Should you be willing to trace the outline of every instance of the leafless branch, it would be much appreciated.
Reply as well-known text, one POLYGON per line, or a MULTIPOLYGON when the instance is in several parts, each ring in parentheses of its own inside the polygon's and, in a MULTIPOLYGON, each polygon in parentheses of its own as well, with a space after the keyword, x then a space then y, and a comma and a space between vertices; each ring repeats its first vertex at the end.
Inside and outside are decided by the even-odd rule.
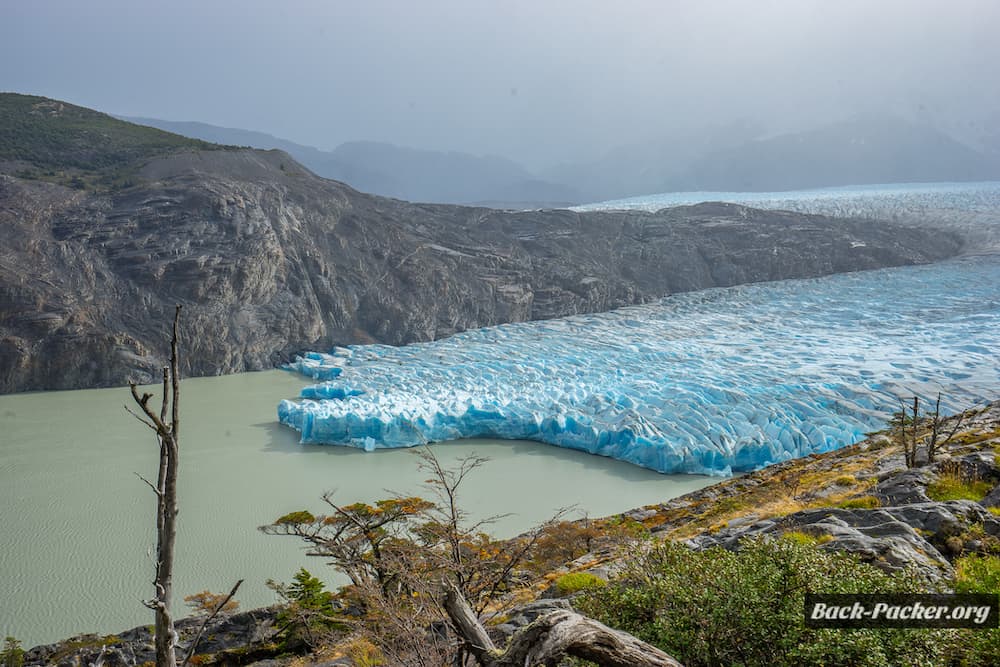
POLYGON ((227 596, 219 602, 211 613, 202 622, 195 636, 190 644, 180 667, 186 667, 194 654, 205 630, 208 625, 221 611, 225 606, 234 596, 244 580, 240 579, 235 584, 227 596))
POLYGON ((142 481, 149 486, 152 490, 157 496, 161 496, 161 491, 155 486, 147 479, 138 473, 136 471, 134 474, 142 481))

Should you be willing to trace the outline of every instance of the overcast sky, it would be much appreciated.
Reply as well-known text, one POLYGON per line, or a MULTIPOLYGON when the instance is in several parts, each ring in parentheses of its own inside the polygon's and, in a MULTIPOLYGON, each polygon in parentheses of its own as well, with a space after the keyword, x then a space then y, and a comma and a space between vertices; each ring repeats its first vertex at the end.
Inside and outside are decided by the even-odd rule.
POLYGON ((504 155, 533 167, 595 155, 617 145, 648 140, 685 128, 751 119, 774 131, 804 127, 866 111, 885 111, 924 119, 974 137, 991 118, 1000 121, 1000 3, 995 0, 915 0, 577 1, 379 0, 272 1, 2 0, 0 7, 0 90, 40 94, 118 114, 203 122, 262 131, 327 150, 346 140, 371 139, 411 146, 504 155))

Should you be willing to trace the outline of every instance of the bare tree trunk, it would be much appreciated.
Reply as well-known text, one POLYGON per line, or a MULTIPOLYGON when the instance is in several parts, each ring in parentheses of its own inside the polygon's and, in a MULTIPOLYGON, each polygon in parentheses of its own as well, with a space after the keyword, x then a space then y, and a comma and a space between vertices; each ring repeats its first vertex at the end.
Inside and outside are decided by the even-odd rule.
POLYGON ((170 365, 163 369, 163 393, 159 415, 149 406, 150 394, 139 395, 135 383, 129 383, 132 397, 145 416, 129 411, 156 433, 160 449, 160 455, 157 481, 155 485, 142 478, 153 490, 157 498, 157 542, 154 586, 155 596, 144 604, 155 611, 155 646, 157 667, 176 667, 176 638, 171 608, 177 509, 177 484, 179 457, 179 395, 178 327, 181 306, 177 304, 173 322, 170 365), (170 423, 167 423, 168 406, 170 410, 170 423))
POLYGON ((446 611, 470 652, 483 667, 522 667, 526 665, 557 665, 564 656, 573 656, 594 662, 603 667, 683 667, 680 663, 658 649, 626 633, 614 630, 594 620, 570 611, 558 610, 537 619, 514 635, 505 651, 498 650, 460 592, 452 584, 447 591, 444 603, 446 611))

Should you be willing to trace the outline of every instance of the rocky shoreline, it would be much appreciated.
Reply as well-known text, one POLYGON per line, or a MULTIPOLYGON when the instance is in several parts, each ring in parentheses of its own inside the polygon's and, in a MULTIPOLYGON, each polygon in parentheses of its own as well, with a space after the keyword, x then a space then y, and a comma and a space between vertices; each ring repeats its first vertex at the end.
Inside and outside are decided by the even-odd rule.
MULTIPOLYGON (((946 582, 954 573, 951 565, 959 555, 1000 553, 1000 409, 1000 401, 965 413, 959 430, 934 463, 907 469, 901 452, 884 432, 840 450, 773 465, 741 477, 730 479, 660 504, 635 509, 595 522, 601 531, 628 522, 657 539, 679 540, 696 550, 717 546, 736 550, 741 539, 754 536, 789 537, 809 540, 821 549, 855 554, 862 560, 890 572, 907 568, 923 577, 929 584, 946 582), (934 500, 937 484, 948 479, 977 483, 984 493, 982 500, 934 500)), ((234 665, 275 665, 278 654, 275 621, 277 606, 218 618, 206 631, 207 640, 198 646, 199 664, 234 665)), ((153 658, 150 628, 143 626, 115 636, 88 635, 30 649, 25 655, 26 665, 143 665, 153 658)), ((568 608, 569 603, 552 582, 567 573, 586 572, 604 580, 615 573, 624 556, 620 546, 596 540, 598 547, 514 594, 519 603, 494 630, 502 639, 548 611, 568 608)), ((178 627, 182 646, 192 638, 201 619, 182 620, 178 627)), ((352 665, 350 659, 342 656, 303 664, 352 665)))

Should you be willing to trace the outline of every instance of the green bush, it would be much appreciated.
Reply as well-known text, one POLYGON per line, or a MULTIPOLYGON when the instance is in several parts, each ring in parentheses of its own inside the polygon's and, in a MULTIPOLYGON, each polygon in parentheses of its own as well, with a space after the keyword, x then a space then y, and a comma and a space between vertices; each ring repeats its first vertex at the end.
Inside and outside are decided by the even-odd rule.
POLYGON ((814 546, 824 544, 833 540, 832 536, 828 534, 816 535, 799 531, 789 531, 782 534, 780 538, 794 542, 801 545, 814 546))
POLYGON ((560 594, 564 596, 569 595, 583 591, 606 586, 607 582, 603 579, 589 572, 577 572, 565 574, 556 579, 555 584, 556 588, 560 594))
POLYGON ((946 474, 927 486, 927 495, 933 500, 938 501, 965 500, 980 501, 989 493, 993 485, 988 482, 980 480, 964 479, 957 475, 946 474))
POLYGON ((852 498, 839 503, 838 507, 845 509, 871 509, 879 507, 880 503, 879 499, 873 496, 860 496, 862 497, 852 498))
POLYGON ((0 652, 0 667, 23 667, 24 663, 24 651, 21 647, 21 643, 14 637, 9 636, 5 638, 3 648, 0 652))
MULTIPOLYGON (((990 555, 986 556, 974 554, 960 558, 955 561, 956 578, 954 587, 956 592, 965 593, 1000 593, 1000 557, 990 555)), ((963 631, 959 641, 963 657, 961 664, 967 667, 988 667, 996 664, 997 656, 1000 656, 1000 629, 972 630, 963 631)))
POLYGON ((967 593, 977 592, 986 593, 993 593, 1000 592, 1000 557, 991 555, 987 556, 972 554, 955 560, 956 579, 955 586, 956 592, 967 593))
POLYGON ((830 553, 793 539, 758 539, 746 541, 739 553, 717 548, 696 552, 678 543, 666 542, 632 558, 618 578, 605 587, 586 591, 576 602, 581 611, 657 646, 690 667, 727 665, 762 666, 838 665, 873 666, 935 664, 945 655, 952 635, 949 631, 868 629, 847 631, 805 628, 803 614, 805 593, 915 592, 921 589, 917 578, 909 574, 893 576, 843 553, 830 553))
POLYGON ((326 590, 322 581, 312 575, 303 567, 294 576, 292 584, 279 584, 270 580, 267 583, 279 596, 285 604, 285 608, 278 612, 276 619, 281 635, 281 645, 287 650, 295 651, 305 647, 311 649, 321 645, 333 632, 345 629, 345 624, 339 615, 333 594, 326 590))

